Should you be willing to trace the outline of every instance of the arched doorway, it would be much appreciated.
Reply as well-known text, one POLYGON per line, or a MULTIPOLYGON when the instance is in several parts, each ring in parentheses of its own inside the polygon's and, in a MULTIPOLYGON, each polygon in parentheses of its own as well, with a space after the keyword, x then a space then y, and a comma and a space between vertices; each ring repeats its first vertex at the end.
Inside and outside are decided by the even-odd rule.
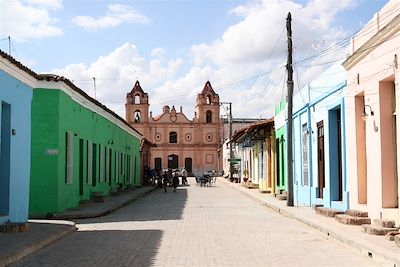
POLYGON ((170 154, 172 155, 168 155, 168 168, 171 169, 177 169, 178 167, 178 156, 174 154, 170 154))

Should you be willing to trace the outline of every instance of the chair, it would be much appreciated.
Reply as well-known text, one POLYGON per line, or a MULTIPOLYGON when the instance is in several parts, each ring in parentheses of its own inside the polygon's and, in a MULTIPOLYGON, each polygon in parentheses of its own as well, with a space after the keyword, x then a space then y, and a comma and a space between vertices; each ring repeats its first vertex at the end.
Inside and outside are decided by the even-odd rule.
POLYGON ((218 177, 213 176, 215 177, 210 177, 210 184, 211 186, 216 184, 216 178, 218 177))

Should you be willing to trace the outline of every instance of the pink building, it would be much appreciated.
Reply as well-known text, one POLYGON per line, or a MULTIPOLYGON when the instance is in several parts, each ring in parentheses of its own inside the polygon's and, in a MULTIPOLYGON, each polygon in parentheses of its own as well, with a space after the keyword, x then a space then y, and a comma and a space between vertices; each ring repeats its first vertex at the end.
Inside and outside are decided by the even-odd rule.
POLYGON ((132 90, 127 94, 125 107, 126 109, 126 121, 141 133, 149 141, 156 146, 150 147, 150 152, 148 158, 147 167, 154 168, 157 170, 169 168, 173 169, 186 167, 189 173, 200 174, 206 171, 213 170, 219 171, 222 170, 222 160, 223 123, 220 117, 220 106, 219 97, 212 88, 211 83, 207 81, 201 93, 197 95, 195 110, 195 117, 191 120, 186 117, 181 108, 178 112, 175 107, 164 106, 161 114, 154 117, 149 111, 149 99, 148 94, 143 91, 137 80, 132 90))
POLYGON ((347 78, 348 82, 346 94, 347 132, 348 182, 348 187, 350 192, 350 208, 368 211, 370 218, 382 218, 395 220, 398 225, 400 221, 400 214, 398 202, 400 188, 398 178, 400 171, 400 122, 396 115, 397 109, 400 105, 399 77, 400 35, 400 0, 390 0, 351 40, 351 54, 343 64, 348 72, 347 78))

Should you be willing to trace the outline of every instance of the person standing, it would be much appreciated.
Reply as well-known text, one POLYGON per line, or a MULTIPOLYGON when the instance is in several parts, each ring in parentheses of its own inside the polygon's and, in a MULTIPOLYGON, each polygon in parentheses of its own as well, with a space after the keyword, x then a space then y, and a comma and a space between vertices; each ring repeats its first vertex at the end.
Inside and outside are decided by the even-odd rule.
POLYGON ((185 166, 182 170, 181 174, 182 178, 182 185, 186 185, 187 183, 187 176, 188 174, 186 168, 185 170, 185 166))
POLYGON ((164 171, 163 176, 162 174, 163 184, 164 191, 166 194, 167 190, 167 186, 169 181, 169 179, 167 171, 164 171))
POLYGON ((176 192, 177 187, 179 183, 179 175, 178 171, 176 171, 173 173, 173 177, 172 181, 174 190, 172 191, 176 192))

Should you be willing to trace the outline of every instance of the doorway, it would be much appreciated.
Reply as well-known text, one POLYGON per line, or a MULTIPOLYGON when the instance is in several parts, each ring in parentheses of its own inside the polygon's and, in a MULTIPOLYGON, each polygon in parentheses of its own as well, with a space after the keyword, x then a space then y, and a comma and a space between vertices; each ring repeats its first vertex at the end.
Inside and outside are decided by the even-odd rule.
POLYGON ((160 158, 155 158, 154 161, 154 166, 156 167, 154 167, 157 172, 159 172, 162 168, 162 159, 160 158))
POLYGON ((1 120, 0 145, 1 143, 0 152, 0 216, 7 215, 9 214, 9 209, 10 187, 10 160, 11 138, 11 105, 3 102, 1 104, 1 120))
POLYGON ((342 201, 343 195, 342 164, 342 149, 341 126, 341 109, 337 108, 329 111, 329 140, 328 144, 329 148, 329 174, 330 192, 331 200, 336 201, 342 201))
POLYGON ((84 145, 84 141, 83 139, 79 139, 79 195, 82 196, 83 194, 84 179, 83 175, 84 163, 84 150, 83 152, 84 145))
POLYGON ((168 168, 171 169, 177 169, 178 167, 178 156, 174 154, 172 154, 168 156, 168 168))
POLYGON ((185 158, 185 169, 186 169, 188 173, 192 173, 192 158, 185 158))
POLYGON ((325 160, 324 153, 325 155, 324 146, 324 126, 323 121, 321 121, 317 123, 318 143, 318 193, 318 197, 322 199, 323 197, 323 190, 325 186, 325 160))

